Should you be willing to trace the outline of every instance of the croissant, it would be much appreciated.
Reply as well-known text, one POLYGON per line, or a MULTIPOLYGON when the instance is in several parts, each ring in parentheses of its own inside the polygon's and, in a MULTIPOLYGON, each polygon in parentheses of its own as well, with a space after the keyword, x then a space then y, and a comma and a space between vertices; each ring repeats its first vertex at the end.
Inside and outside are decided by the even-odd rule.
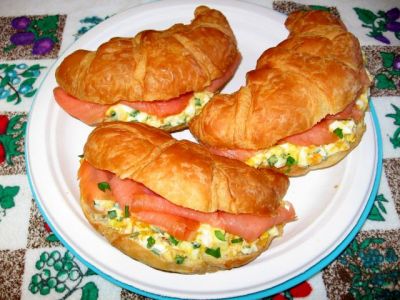
POLYGON ((254 169, 241 162, 212 154, 200 145, 185 140, 177 141, 167 133, 143 124, 136 123, 108 122, 100 125, 90 134, 84 148, 84 154, 79 172, 82 208, 88 221, 116 247, 133 258, 158 269, 183 273, 204 273, 241 266, 254 259, 266 249, 273 238, 282 234, 283 225, 296 217, 293 207, 282 199, 286 192, 289 184, 287 176, 265 169, 254 169), (97 186, 103 185, 103 191, 97 186), (220 237, 214 239, 215 234, 220 237))
POLYGON ((214 96, 204 109, 201 114, 192 120, 189 127, 194 136, 215 153, 244 161, 251 166, 272 168, 292 176, 302 175, 313 169, 331 166, 347 155, 359 142, 365 130, 363 118, 368 105, 367 93, 370 82, 369 76, 364 67, 363 58, 358 40, 348 31, 342 22, 328 12, 320 11, 298 11, 289 15, 285 23, 289 33, 289 37, 275 47, 266 50, 258 60, 255 69, 247 73, 246 84, 233 94, 222 94, 214 96))
POLYGON ((59 87, 54 90, 56 100, 60 106, 73 116, 91 125, 104 121, 133 121, 144 122, 170 131, 185 127, 188 120, 193 117, 210 98, 212 94, 222 88, 233 75, 241 59, 236 40, 227 20, 221 12, 204 6, 198 6, 194 13, 195 17, 189 25, 177 24, 163 31, 147 30, 140 32, 134 37, 116 37, 101 45, 96 51, 78 50, 66 57, 56 70, 56 79, 59 87))

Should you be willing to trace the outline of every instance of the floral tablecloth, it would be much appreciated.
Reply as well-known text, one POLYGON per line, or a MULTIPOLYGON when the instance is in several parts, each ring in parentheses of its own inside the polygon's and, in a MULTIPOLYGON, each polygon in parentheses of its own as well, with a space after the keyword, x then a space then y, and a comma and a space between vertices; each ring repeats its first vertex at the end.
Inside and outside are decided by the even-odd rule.
MULTIPOLYGON (((45 222, 39 211, 31 193, 26 172, 24 152, 24 140, 28 114, 38 88, 48 69, 65 49, 87 31, 109 17, 130 7, 148 2, 127 0, 109 1, 102 0, 38 1, 2 0, 0 4, 0 299, 137 299, 145 297, 130 292, 107 281, 89 269, 64 248, 45 222)), ((367 67, 375 79, 371 90, 371 98, 378 114, 383 142, 383 172, 378 192, 366 222, 356 237, 337 259, 320 272, 297 286, 269 298, 274 299, 400 299, 400 45, 400 4, 398 0, 388 1, 330 1, 275 1, 265 0, 253 2, 286 14, 298 8, 304 8, 328 10, 340 16, 350 31, 358 37, 368 62, 367 67)))

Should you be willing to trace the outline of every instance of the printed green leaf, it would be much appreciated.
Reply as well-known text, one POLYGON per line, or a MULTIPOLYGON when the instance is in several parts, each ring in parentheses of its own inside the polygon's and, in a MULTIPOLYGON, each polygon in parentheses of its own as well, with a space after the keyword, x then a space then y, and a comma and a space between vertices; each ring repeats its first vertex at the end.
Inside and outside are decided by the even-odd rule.
POLYGON ((378 201, 377 204, 378 202, 378 206, 381 211, 386 214, 387 213, 386 209, 383 204, 383 203, 378 201))
POLYGON ((19 97, 17 93, 15 93, 11 94, 11 95, 7 97, 6 101, 8 102, 12 102, 16 100, 17 100, 18 96, 19 97))
POLYGON ((82 288, 82 293, 81 300, 97 300, 98 298, 99 289, 97 287, 94 282, 87 282, 82 288))
POLYGON ((31 71, 38 70, 46 68, 47 67, 41 66, 39 64, 35 64, 31 66, 25 71, 31 71))
POLYGON ((386 71, 389 73, 387 74, 389 74, 396 77, 399 76, 400 76, 400 70, 396 70, 390 69, 386 71))
POLYGON ((400 126, 400 107, 399 109, 396 105, 392 104, 391 105, 395 111, 395 113, 393 114, 386 114, 386 116, 395 119, 394 124, 400 126))
POLYGON ((373 243, 377 244, 381 244, 386 241, 384 240, 386 239, 376 237, 377 238, 371 238, 373 242, 373 243))
POLYGON ((382 59, 382 63, 385 68, 391 68, 393 64, 395 58, 395 54, 391 52, 380 52, 380 55, 382 59))
POLYGON ((35 83, 36 79, 37 78, 29 78, 25 80, 20 84, 20 89, 25 86, 31 86, 35 83))
POLYGON ((389 202, 384 196, 383 194, 380 194, 376 196, 376 201, 383 202, 389 202))
POLYGON ((365 249, 369 247, 369 245, 373 243, 373 239, 368 238, 364 240, 360 245, 360 249, 365 249))
POLYGON ((5 87, 9 82, 9 77, 7 76, 2 77, 0 76, 1 77, 0 86, 1 87, 5 87))
POLYGON ((16 45, 12 44, 11 44, 7 45, 7 46, 3 48, 3 52, 7 53, 8 52, 16 48, 16 45))
POLYGON ((37 90, 38 89, 35 89, 23 95, 26 97, 30 97, 34 96, 37 90))
POLYGON ((8 209, 14 207, 15 205, 13 197, 7 196, 6 197, 2 197, 0 200, 0 204, 1 208, 6 209, 8 209))
POLYGON ((390 141, 395 149, 399 147, 400 147, 400 128, 398 128, 393 135, 394 136, 390 138, 390 141))
POLYGON ((354 240, 351 245, 351 249, 353 250, 353 254, 357 253, 359 250, 359 245, 356 240, 354 240))
POLYGON ((381 74, 377 74, 375 77, 376 84, 375 84, 378 89, 384 89, 395 90, 396 88, 396 86, 394 82, 384 74, 380 73, 381 74))
POLYGON ((19 127, 18 124, 20 123, 20 119, 24 116, 20 115, 13 116, 10 120, 8 125, 6 134, 8 135, 12 135, 16 134, 18 136, 22 135, 24 133, 26 126, 26 122, 22 122, 19 127))
POLYGON ((20 74, 22 77, 27 78, 34 77, 35 73, 33 71, 27 70, 20 74))
POLYGON ((309 5, 309 8, 313 10, 317 10, 328 11, 328 12, 330 11, 329 7, 318 5, 309 5))
POLYGON ((55 242, 59 241, 56 235, 52 233, 53 234, 49 234, 46 238, 46 241, 51 242, 55 242))
POLYGON ((354 264, 350 263, 348 267, 349 267, 349 268, 354 274, 358 274, 361 273, 361 272, 358 266, 354 264))
POLYGON ((97 275, 97 273, 95 273, 92 269, 88 268, 85 274, 84 275, 84 276, 88 276, 97 275))
POLYGON ((378 17, 378 16, 373 13, 373 12, 369 10, 356 7, 354 9, 358 17, 363 23, 368 24, 373 24, 374 22, 378 17))
POLYGON ((0 64, 0 70, 6 68, 8 64, 0 64))
POLYGON ((374 221, 385 221, 385 220, 379 210, 376 206, 375 204, 374 204, 368 216, 368 219, 374 221))
POLYGON ((4 73, 7 73, 14 70, 16 66, 16 64, 11 64, 9 65, 5 68, 4 73))
POLYGON ((1 196, 4 196, 15 197, 18 193, 20 189, 20 187, 18 186, 11 186, 7 187, 4 187, 1 191, 1 196))

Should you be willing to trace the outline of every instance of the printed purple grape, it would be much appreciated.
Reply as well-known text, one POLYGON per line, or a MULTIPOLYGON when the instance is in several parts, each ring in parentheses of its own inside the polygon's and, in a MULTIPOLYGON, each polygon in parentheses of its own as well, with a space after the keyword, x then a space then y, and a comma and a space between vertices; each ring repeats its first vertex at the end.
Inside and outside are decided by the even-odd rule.
POLYGON ((391 22, 386 24, 386 29, 393 32, 400 32, 400 22, 393 21, 391 22))
POLYGON ((34 34, 31 32, 18 32, 14 34, 10 37, 10 39, 11 43, 18 46, 19 45, 27 45, 32 44, 35 38, 34 34))
POLYGON ((400 71, 400 56, 396 56, 393 63, 393 69, 397 71, 400 71))
POLYGON ((400 9, 396 7, 391 9, 386 12, 386 17, 387 17, 389 21, 393 21, 397 20, 400 16, 400 9))
POLYGON ((13 19, 11 22, 12 27, 18 30, 25 30, 29 25, 31 21, 30 19, 24 16, 20 17, 18 17, 13 19))
POLYGON ((54 47, 54 43, 52 39, 48 38, 42 38, 35 41, 35 42, 32 49, 32 54, 37 55, 44 55, 50 52, 53 48, 54 47))
POLYGON ((390 40, 381 34, 377 35, 371 36, 377 40, 386 44, 390 44, 390 40))

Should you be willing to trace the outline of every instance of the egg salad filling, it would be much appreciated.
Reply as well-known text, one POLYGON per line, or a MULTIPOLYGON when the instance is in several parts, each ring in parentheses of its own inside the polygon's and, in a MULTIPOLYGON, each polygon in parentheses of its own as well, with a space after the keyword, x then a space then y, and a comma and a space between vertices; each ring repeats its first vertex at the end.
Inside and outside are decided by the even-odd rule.
MULTIPOLYGON (((326 160, 333 155, 340 152, 349 150, 351 148, 351 144, 355 141, 357 131, 364 127, 365 125, 363 120, 358 123, 351 119, 346 120, 334 120, 329 126, 329 131, 335 134, 339 138, 336 142, 322 145, 301 146, 289 143, 279 144, 268 149, 259 151, 253 156, 246 160, 246 164, 255 167, 276 167, 274 168, 290 167, 295 165, 304 168, 320 163, 326 160)), ((368 98, 367 93, 363 93, 356 101, 356 108, 364 112, 368 109, 368 98)))
POLYGON ((121 208, 117 202, 110 200, 94 200, 94 209, 100 213, 95 215, 95 220, 113 228, 121 234, 127 235, 144 248, 148 249, 158 256, 168 261, 172 261, 178 264, 185 264, 189 265, 194 264, 199 260, 203 261, 209 259, 228 259, 250 254, 258 251, 260 247, 264 247, 273 238, 280 235, 280 230, 279 226, 275 226, 262 234, 256 241, 248 242, 237 236, 206 224, 201 224, 193 240, 189 241, 179 240, 158 227, 144 223, 129 215, 129 207, 121 208))
POLYGON ((107 111, 105 121, 139 122, 158 128, 166 130, 175 127, 186 124, 194 117, 200 113, 202 109, 209 101, 212 97, 214 93, 205 91, 206 92, 195 92, 184 110, 178 114, 172 115, 165 117, 160 117, 137 110, 129 106, 122 104, 117 104, 110 107, 107 111))

